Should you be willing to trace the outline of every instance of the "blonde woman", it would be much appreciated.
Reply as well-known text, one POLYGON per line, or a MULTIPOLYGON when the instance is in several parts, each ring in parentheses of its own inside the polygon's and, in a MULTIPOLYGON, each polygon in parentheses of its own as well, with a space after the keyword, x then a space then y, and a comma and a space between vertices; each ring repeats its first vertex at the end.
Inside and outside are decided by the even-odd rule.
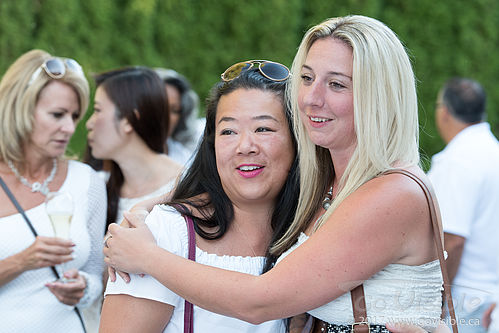
POLYGON ((208 310, 256 323, 306 312, 326 322, 325 332, 349 331, 354 320, 349 290, 363 283, 367 302, 367 310, 371 331, 387 332, 386 325, 394 321, 416 323, 431 331, 438 325, 440 314, 442 278, 425 195, 414 181, 400 174, 382 175, 384 171, 401 167, 425 179, 424 172, 419 168, 417 101, 414 74, 405 49, 393 31, 377 20, 362 16, 348 16, 327 20, 309 30, 303 39, 293 63, 291 80, 288 95, 293 112, 299 149, 301 190, 296 217, 283 237, 272 244, 271 253, 280 256, 274 268, 259 276, 251 276, 195 264, 159 248, 147 228, 142 224, 131 230, 112 225, 109 229, 112 235, 105 250, 107 263, 123 271, 149 274, 173 291, 195 304, 208 310))
POLYGON ((73 308, 83 308, 93 302, 102 292, 102 235, 105 229, 106 195, 104 183, 91 168, 83 164, 63 157, 70 139, 78 122, 83 116, 88 106, 89 90, 88 83, 81 68, 75 60, 53 56, 41 50, 31 50, 20 57, 8 68, 0 83, 0 175, 6 186, 22 208, 33 227, 33 231, 4 190, 0 190, 0 219, 2 228, 0 239, 0 332, 84 332, 77 312, 73 308), (70 193, 75 204, 70 230, 70 241, 55 237, 44 203, 47 192, 62 191, 70 193), (68 283, 54 282, 56 278, 50 266, 56 266, 60 274, 74 280, 68 283), (62 272, 57 265, 70 261, 70 270, 62 272))

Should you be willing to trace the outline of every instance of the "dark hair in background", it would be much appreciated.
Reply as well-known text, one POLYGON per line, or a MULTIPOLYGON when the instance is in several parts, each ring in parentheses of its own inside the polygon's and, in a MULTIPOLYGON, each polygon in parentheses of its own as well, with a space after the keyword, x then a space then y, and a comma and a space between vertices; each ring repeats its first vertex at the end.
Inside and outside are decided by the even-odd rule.
POLYGON ((467 123, 477 123, 485 120, 486 116, 486 94, 482 86, 476 81, 466 78, 453 78, 446 82, 443 88, 442 100, 452 115, 461 121, 467 123))
MULTIPOLYGON (((262 76, 256 68, 242 73, 239 77, 229 82, 219 82, 212 89, 207 101, 205 130, 197 152, 192 163, 175 189, 170 204, 175 205, 180 205, 182 209, 178 208, 180 212, 193 218, 196 232, 205 239, 217 239, 223 236, 227 230, 234 217, 234 212, 232 203, 224 191, 221 182, 217 169, 214 144, 215 138, 215 121, 218 103, 221 97, 239 89, 255 89, 272 92, 281 98, 292 137, 294 148, 296 153, 297 146, 291 123, 290 114, 284 99, 285 87, 286 83, 272 81, 262 76), (185 203, 201 211, 203 218, 196 218, 184 205, 185 203), (215 231, 210 233, 203 230, 207 228, 215 228, 215 231), (207 199, 198 199, 201 194, 207 194, 207 199)), ((286 181, 277 198, 275 209, 272 216, 271 225, 273 232, 272 243, 281 237, 293 219, 295 215, 299 192, 298 158, 296 155, 286 181)), ((264 272, 272 267, 276 259, 267 252, 267 258, 264 272)))
POLYGON ((198 112, 199 98, 197 94, 192 88, 186 77, 171 69, 159 68, 153 68, 163 82, 164 83, 176 88, 180 96, 180 116, 177 124, 171 136, 175 140, 193 149, 198 142, 194 141, 198 138, 195 121, 197 120, 198 112))
MULTIPOLYGON (((134 130, 150 149, 159 153, 164 153, 169 120, 169 114, 167 97, 162 81, 154 71, 145 67, 127 67, 98 74, 94 77, 97 87, 101 87, 116 107, 115 113, 117 121, 126 118, 134 130)), ((110 161, 110 176, 106 186, 108 202, 107 213, 107 224, 116 222, 120 193, 124 180, 121 170, 116 162, 110 161)))

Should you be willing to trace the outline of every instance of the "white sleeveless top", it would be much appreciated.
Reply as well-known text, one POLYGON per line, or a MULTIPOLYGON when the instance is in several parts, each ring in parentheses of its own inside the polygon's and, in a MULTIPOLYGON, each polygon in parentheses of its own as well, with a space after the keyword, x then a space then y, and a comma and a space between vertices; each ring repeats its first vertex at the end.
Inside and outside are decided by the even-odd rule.
MULTIPOLYGON (((383 325, 389 322, 398 322, 413 323, 422 327, 428 331, 433 331, 438 324, 441 311, 441 294, 443 281, 439 261, 435 260, 418 266, 413 266, 398 264, 390 264, 364 282, 364 291, 366 299, 367 314, 369 323, 383 325)), ((308 312, 313 316, 327 322, 342 325, 351 325, 354 321, 350 293, 347 292, 331 302, 308 312)), ((279 257, 277 264, 285 257, 309 238, 306 234, 301 233, 296 243, 279 257)))

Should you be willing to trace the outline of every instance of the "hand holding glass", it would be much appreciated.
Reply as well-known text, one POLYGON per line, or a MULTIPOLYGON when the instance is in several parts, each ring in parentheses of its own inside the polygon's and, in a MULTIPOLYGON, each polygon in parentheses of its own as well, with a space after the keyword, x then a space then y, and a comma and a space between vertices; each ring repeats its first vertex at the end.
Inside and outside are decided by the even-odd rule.
MULTIPOLYGON (((66 192, 49 192, 45 201, 46 211, 50 219, 56 237, 66 239, 70 239, 70 229, 74 206, 73 200, 70 194, 66 192)), ((65 263, 61 263, 60 266, 62 274, 60 272, 61 278, 57 281, 65 283, 75 281, 72 279, 68 279, 64 277, 65 267, 65 263)))

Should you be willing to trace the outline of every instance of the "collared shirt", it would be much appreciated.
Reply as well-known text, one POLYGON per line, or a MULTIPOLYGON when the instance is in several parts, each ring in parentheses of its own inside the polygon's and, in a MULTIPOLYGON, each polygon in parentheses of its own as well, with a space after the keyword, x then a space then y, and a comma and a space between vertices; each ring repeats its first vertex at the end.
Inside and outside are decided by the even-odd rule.
POLYGON ((480 123, 466 128, 456 135, 448 144, 444 150, 433 156, 431 168, 428 175, 434 187, 442 216, 443 229, 447 233, 463 236, 466 240, 459 268, 453 283, 453 290, 460 290, 469 295, 477 295, 481 298, 491 295, 499 284, 498 263, 496 258, 499 254, 499 143, 490 130, 490 125, 486 123, 480 123))

